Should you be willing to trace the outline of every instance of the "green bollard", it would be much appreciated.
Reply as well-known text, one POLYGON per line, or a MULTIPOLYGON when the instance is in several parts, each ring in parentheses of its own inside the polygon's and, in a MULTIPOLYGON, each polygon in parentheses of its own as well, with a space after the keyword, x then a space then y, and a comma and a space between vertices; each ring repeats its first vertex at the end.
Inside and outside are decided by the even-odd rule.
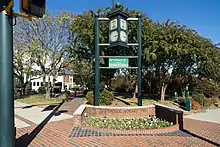
POLYGON ((188 86, 186 86, 186 94, 185 92, 186 100, 186 110, 189 111, 191 110, 191 101, 189 99, 189 93, 188 86))

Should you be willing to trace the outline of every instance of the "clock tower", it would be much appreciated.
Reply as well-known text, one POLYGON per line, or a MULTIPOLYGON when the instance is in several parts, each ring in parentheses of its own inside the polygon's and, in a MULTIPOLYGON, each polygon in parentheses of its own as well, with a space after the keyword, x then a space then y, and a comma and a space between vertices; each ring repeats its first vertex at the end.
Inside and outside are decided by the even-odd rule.
POLYGON ((115 8, 113 8, 113 10, 106 16, 108 17, 110 21, 109 26, 109 40, 110 44, 109 48, 119 47, 123 47, 127 48, 128 47, 127 42, 128 44, 128 30, 127 19, 129 16, 125 13, 123 12, 120 4, 118 3, 117 3, 115 8))

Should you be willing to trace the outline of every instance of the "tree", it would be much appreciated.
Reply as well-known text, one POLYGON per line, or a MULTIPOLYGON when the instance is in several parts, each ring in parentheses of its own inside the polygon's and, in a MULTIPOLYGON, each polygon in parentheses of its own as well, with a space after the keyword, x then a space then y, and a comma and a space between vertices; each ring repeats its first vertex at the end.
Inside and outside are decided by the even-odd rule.
POLYGON ((46 89, 46 98, 50 98, 52 87, 53 87, 59 72, 64 68, 71 62, 74 60, 73 54, 70 54, 69 49, 69 42, 70 38, 74 40, 74 34, 69 31, 69 24, 71 15, 67 13, 63 12, 62 13, 54 15, 49 14, 45 15, 42 19, 37 20, 33 20, 31 23, 26 20, 22 19, 19 22, 16 30, 18 35, 19 40, 18 43, 24 43, 25 39, 25 45, 30 48, 29 54, 33 57, 36 64, 39 68, 39 70, 43 78, 43 84, 46 89), (46 84, 46 77, 48 77, 48 84, 46 84), (51 85, 50 83, 51 80, 51 85))
POLYGON ((87 89, 91 90, 93 81, 93 71, 92 64, 89 62, 78 62, 78 61, 71 64, 71 68, 75 74, 74 79, 74 81, 77 85, 81 85, 80 86, 84 89, 82 90, 87 89))
POLYGON ((31 56, 28 56, 28 49, 18 49, 18 48, 14 50, 14 74, 15 78, 20 82, 17 83, 21 89, 21 95, 25 95, 26 93, 26 88, 30 81, 34 79, 35 79, 40 77, 33 77, 34 73, 35 75, 37 71, 33 69, 34 60, 33 59, 31 56))
MULTIPOLYGON (((13 35, 13 44, 14 54, 13 58, 14 66, 14 76, 17 80, 18 82, 16 86, 20 86, 18 87, 21 88, 21 95, 25 95, 26 93, 26 88, 30 81, 39 77, 33 76, 39 74, 39 72, 33 68, 33 67, 35 63, 35 59, 32 55, 31 57, 31 49, 29 45, 28 45, 30 42, 31 32, 30 34, 29 30, 23 29, 27 26, 23 25, 16 25, 14 28, 13 35)), ((19 23, 20 24, 20 20, 19 23)))
MULTIPOLYGON (((70 29, 72 30, 80 41, 76 46, 73 51, 73 52, 78 54, 80 59, 87 60, 91 62, 94 62, 94 57, 95 53, 94 46, 94 13, 98 13, 101 17, 106 17, 107 13, 112 9, 108 8, 105 8, 107 9, 99 9, 95 12, 91 11, 81 13, 83 14, 75 15, 73 18, 70 29)), ((119 56, 117 55, 124 56, 122 55, 131 56, 137 56, 137 47, 131 47, 128 49, 123 50, 117 49, 109 49, 105 47, 101 47, 100 50, 101 50, 100 54, 103 56, 119 56)), ((107 69, 109 70, 104 69, 106 70, 101 70, 101 81, 104 81, 105 85, 110 86, 111 84, 111 80, 114 75, 114 74, 118 71, 114 69, 112 70, 107 69)), ((104 43, 108 42, 108 22, 100 22, 100 43, 104 43)), ((129 41, 132 42, 137 42, 137 24, 134 22, 130 23, 129 24, 129 41)), ((127 13, 132 17, 136 17, 137 14, 140 13, 139 11, 131 10, 126 9, 122 7, 123 11, 127 13)), ((148 19, 143 13, 143 23, 146 25, 152 22, 150 19, 148 19)), ((108 59, 101 59, 100 58, 101 62, 100 66, 108 66, 108 59)), ((130 63, 131 66, 137 66, 137 64, 136 60, 131 60, 130 63)), ((137 73, 130 70, 126 70, 132 75, 137 73)), ((135 78, 131 78, 134 80, 133 83, 137 83, 135 78)), ((134 86, 134 90, 137 87, 135 86, 134 86)), ((135 90, 132 91, 134 91, 135 94, 135 90)))
POLYGON ((201 46, 200 40, 201 41, 205 42, 196 32, 183 26, 177 23, 168 21, 161 24, 153 25, 150 31, 151 33, 149 37, 146 37, 146 40, 144 40, 146 46, 144 54, 145 56, 146 66, 148 66, 147 70, 154 73, 154 78, 157 78, 158 84, 157 84, 160 89, 161 101, 164 101, 165 97, 165 92, 168 85, 170 83, 173 76, 183 77, 186 77, 190 75, 195 74, 198 68, 199 64, 199 57, 201 57, 201 53, 203 49, 207 49, 207 46, 204 46, 204 42, 201 46))
MULTIPOLYGON (((161 100, 162 102, 165 98, 167 86, 175 79, 178 79, 182 93, 186 85, 191 84, 193 77, 200 76, 205 76, 217 80, 219 79, 219 58, 217 55, 216 49, 213 45, 211 41, 198 35, 197 32, 187 27, 176 22, 169 21, 169 20, 163 23, 154 23, 143 13, 142 18, 143 29, 142 34, 143 43, 142 45, 144 50, 143 53, 144 58, 143 62, 144 84, 147 87, 151 87, 151 92, 159 92, 161 100), (210 69, 206 68, 210 66, 210 69)), ((94 21, 94 11, 90 11, 74 16, 70 26, 71 31, 76 35, 78 40, 73 52, 78 54, 80 60, 85 60, 94 63, 94 21)), ((120 50, 101 48, 101 56, 115 56, 120 55, 133 56, 137 55, 137 47, 130 47, 125 50, 120 50)), ((100 43, 104 43, 108 42, 108 24, 105 22, 100 22, 100 43)), ((137 42, 137 27, 136 23, 132 22, 129 25, 129 42, 137 42)), ((107 85, 110 85, 108 80, 112 79, 112 78, 118 70, 103 70, 101 73, 101 80, 104 80, 107 85)), ((105 17, 110 10, 109 8, 105 9, 100 9, 96 11, 101 17, 105 17)), ((131 16, 129 17, 135 17, 140 12, 123 8, 123 10, 131 16)), ((135 71, 133 70, 126 70, 133 81, 132 83, 136 84, 135 71)), ((101 66, 107 66, 108 62, 108 59, 101 59, 101 66)), ((137 66, 136 60, 129 60, 131 66, 137 66)), ((137 86, 134 86, 134 93, 137 86)))

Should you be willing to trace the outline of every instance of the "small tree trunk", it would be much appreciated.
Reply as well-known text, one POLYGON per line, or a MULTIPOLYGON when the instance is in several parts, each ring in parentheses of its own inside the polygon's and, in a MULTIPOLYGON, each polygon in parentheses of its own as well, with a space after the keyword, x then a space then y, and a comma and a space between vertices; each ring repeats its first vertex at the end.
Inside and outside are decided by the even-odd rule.
POLYGON ((52 81, 51 90, 51 94, 53 98, 54 95, 54 90, 56 78, 55 76, 52 76, 52 81))
POLYGON ((22 96, 25 96, 26 92, 26 84, 22 84, 22 88, 21 92, 22 96))
POLYGON ((51 88, 46 88, 46 99, 49 99, 51 94, 50 89, 51 88))
POLYGON ((47 99, 51 97, 51 90, 50 77, 50 73, 48 76, 48 83, 46 87, 46 99, 47 99))
POLYGON ((25 94, 25 89, 22 85, 21 90, 21 96, 24 96, 25 94))
POLYGON ((138 87, 136 83, 135 88, 133 95, 133 99, 134 98, 138 97, 136 96, 138 89, 138 87))
POLYGON ((166 86, 163 82, 161 89, 161 101, 163 102, 165 99, 165 93, 167 85, 166 86))
POLYGON ((43 77, 43 85, 45 89, 46 87, 46 74, 44 74, 43 77))

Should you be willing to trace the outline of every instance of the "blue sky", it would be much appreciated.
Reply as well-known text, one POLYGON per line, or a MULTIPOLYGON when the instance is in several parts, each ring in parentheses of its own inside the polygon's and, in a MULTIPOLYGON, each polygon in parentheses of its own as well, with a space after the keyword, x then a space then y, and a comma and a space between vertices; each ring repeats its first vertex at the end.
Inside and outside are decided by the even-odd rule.
MULTIPOLYGON (((220 0, 115 0, 115 2, 120 2, 126 7, 130 9, 134 9, 139 10, 145 13, 150 18, 154 21, 158 22, 162 22, 168 19, 179 21, 180 23, 185 25, 191 28, 196 30, 199 34, 207 38, 209 38, 215 43, 220 42, 220 0)), ((51 12, 55 12, 61 10, 65 10, 70 12, 77 13, 90 9, 95 10, 98 8, 105 8, 111 6, 113 0, 47 0, 47 9, 51 12)), ((14 0, 17 9, 18 4, 18 0, 14 0)))

